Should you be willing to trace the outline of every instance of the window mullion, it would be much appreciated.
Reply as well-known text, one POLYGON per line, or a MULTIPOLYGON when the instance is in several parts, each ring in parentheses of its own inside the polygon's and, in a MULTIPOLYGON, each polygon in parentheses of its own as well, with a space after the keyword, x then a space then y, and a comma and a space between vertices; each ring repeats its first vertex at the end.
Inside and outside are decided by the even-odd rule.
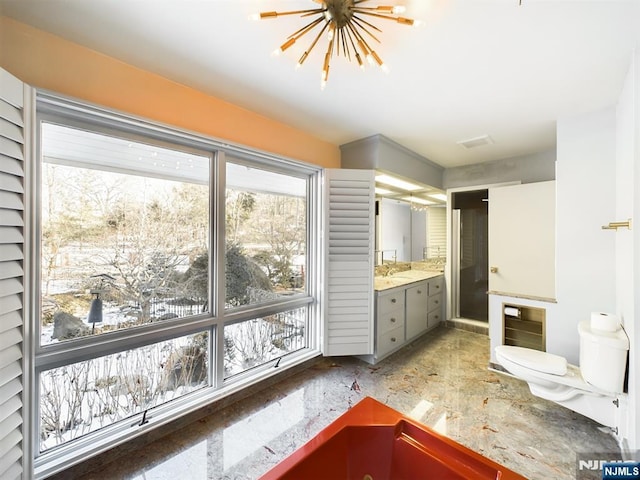
POLYGON ((226 187, 226 160, 224 152, 218 151, 216 157, 215 165, 212 169, 212 210, 214 217, 212 221, 212 229, 217 235, 213 235, 212 256, 213 261, 210 268, 213 278, 211 284, 211 289, 213 313, 218 320, 215 329, 215 335, 210 343, 213 350, 211 358, 216 359, 212 362, 212 384, 217 388, 222 386, 224 377, 224 323, 225 301, 225 236, 226 232, 225 227, 226 211, 225 207, 226 187))

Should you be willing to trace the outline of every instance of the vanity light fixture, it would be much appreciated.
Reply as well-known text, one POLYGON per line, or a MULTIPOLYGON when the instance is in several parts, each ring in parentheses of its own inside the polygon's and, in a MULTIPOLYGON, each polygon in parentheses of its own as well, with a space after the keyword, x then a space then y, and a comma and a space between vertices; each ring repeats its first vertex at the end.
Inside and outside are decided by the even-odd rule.
POLYGON ((274 53, 278 54, 285 51, 308 33, 318 28, 318 33, 299 59, 296 68, 302 65, 325 32, 328 44, 325 55, 321 75, 321 89, 326 85, 328 78, 331 58, 343 54, 350 61, 354 58, 360 67, 364 68, 363 56, 372 65, 377 64, 383 71, 387 71, 386 65, 370 44, 371 40, 380 43, 373 31, 382 32, 383 31, 368 20, 372 18, 390 20, 406 26, 419 26, 420 21, 397 15, 405 12, 405 6, 399 5, 360 6, 370 0, 313 0, 320 7, 307 9, 280 12, 268 11, 252 15, 250 19, 271 19, 287 15, 298 15, 303 18, 313 19, 300 29, 288 36, 286 40, 274 53))
POLYGON ((434 199, 441 201, 446 201, 447 199, 447 195, 443 193, 437 193, 435 194, 428 194, 427 196, 434 199))
POLYGON ((414 191, 421 190, 424 188, 422 186, 408 182, 392 176, 385 174, 377 174, 375 177, 375 182, 387 185, 407 191, 411 192, 414 191))
POLYGON ((375 194, 380 195, 390 195, 396 193, 391 190, 379 187, 375 187, 375 194))

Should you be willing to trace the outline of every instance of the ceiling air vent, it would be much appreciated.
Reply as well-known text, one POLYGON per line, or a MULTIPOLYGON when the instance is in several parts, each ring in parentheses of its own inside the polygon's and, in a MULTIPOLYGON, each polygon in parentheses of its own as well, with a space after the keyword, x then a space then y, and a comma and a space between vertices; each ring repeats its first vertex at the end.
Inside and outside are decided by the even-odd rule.
POLYGON ((466 149, 469 149, 485 145, 489 145, 494 143, 491 137, 487 134, 480 136, 464 140, 458 141, 456 143, 466 149))

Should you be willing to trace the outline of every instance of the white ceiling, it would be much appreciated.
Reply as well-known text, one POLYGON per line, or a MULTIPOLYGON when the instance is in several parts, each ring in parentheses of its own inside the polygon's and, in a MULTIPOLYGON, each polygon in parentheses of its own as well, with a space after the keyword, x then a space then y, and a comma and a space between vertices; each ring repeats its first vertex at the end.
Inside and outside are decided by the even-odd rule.
POLYGON ((0 13, 215 96, 296 127, 337 145, 379 133, 443 166, 450 167, 527 154, 555 147, 555 119, 615 105, 635 46, 640 45, 640 0, 522 0, 522 6, 515 0, 371 0, 371 5, 404 4, 407 8, 405 15, 425 21, 420 29, 380 20, 382 43, 375 48, 390 68, 388 75, 371 66, 363 72, 343 57, 333 58, 327 89, 320 90, 320 72, 327 41, 323 38, 300 70, 294 71, 295 63, 314 35, 300 41, 280 57, 271 57, 271 52, 306 22, 297 15, 256 22, 248 20, 249 14, 267 10, 285 11, 318 7, 312 0, 0 0, 0 13), (495 143, 466 150, 455 142, 489 134, 495 143))

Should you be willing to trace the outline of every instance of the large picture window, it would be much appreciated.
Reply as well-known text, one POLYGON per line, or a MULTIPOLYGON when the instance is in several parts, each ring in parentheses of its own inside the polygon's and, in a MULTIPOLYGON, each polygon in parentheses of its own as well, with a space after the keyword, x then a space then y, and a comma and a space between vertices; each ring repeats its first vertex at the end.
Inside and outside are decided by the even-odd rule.
POLYGON ((307 201, 306 180, 259 168, 228 162, 226 166, 226 250, 227 254, 226 297, 226 308, 262 303, 304 291, 305 281, 307 237, 307 201), (247 273, 242 278, 235 274, 240 269, 247 273))
POLYGON ((41 242, 42 344, 113 331, 118 329, 208 312, 208 267, 206 263, 209 247, 209 156, 197 155, 44 122, 42 126, 41 207, 41 242))
MULTIPOLYGON (((225 309, 231 310, 249 306, 254 308, 303 295, 306 291, 307 249, 308 236, 307 223, 307 183, 305 178, 299 178, 250 165, 229 161, 226 165, 226 270, 225 309)), ((306 338, 308 313, 305 307, 250 317, 242 322, 225 326, 225 376, 231 376, 308 346, 306 338)))
POLYGON ((318 168, 220 143, 207 138, 173 130, 43 93, 38 95, 38 161, 28 180, 36 204, 31 242, 33 283, 30 302, 34 310, 31 341, 35 376, 31 384, 36 478, 46 476, 91 453, 122 442, 150 424, 205 405, 270 374, 269 364, 295 364, 318 354, 317 266, 318 168))

